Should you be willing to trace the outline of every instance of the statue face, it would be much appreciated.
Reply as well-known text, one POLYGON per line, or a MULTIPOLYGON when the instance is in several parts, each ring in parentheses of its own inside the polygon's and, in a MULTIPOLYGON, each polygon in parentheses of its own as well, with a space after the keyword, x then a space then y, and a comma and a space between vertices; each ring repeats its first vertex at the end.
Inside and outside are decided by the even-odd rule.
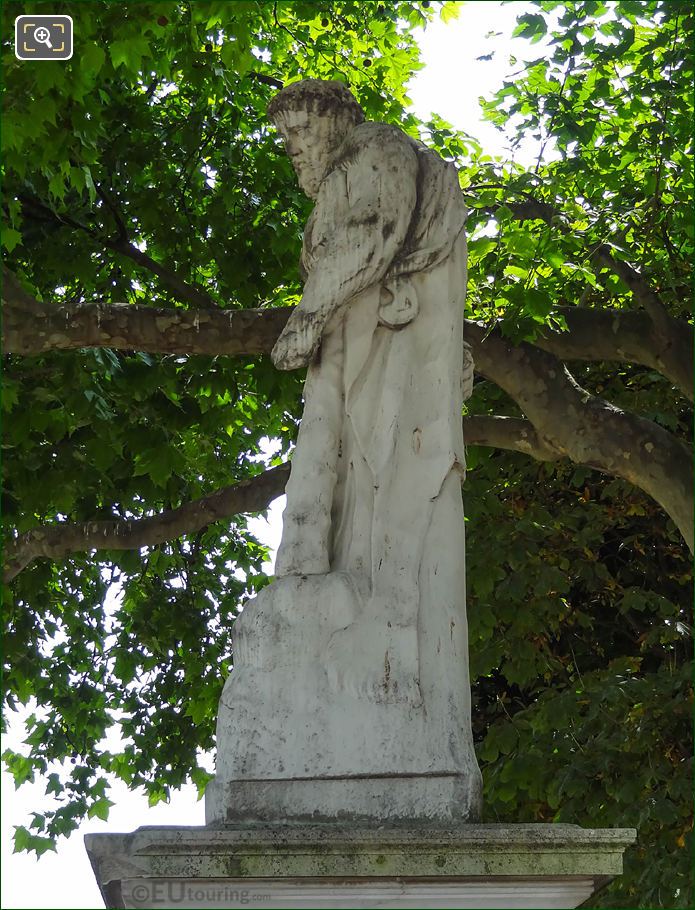
POLYGON ((285 149, 297 174, 300 186, 309 198, 315 199, 322 181, 329 169, 334 154, 344 138, 346 129, 336 117, 320 116, 303 111, 286 112, 278 123, 278 129, 284 139, 285 149))

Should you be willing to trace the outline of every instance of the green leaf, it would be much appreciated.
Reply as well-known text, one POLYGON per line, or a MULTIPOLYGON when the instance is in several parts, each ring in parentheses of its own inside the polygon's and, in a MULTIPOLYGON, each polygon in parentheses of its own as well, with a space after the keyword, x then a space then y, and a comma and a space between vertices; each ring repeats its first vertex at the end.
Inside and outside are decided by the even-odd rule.
POLYGON ((517 18, 517 24, 512 33, 513 37, 519 36, 531 39, 534 43, 539 40, 547 33, 547 26, 544 17, 538 14, 524 13, 517 18))
POLYGON ((525 304, 527 311, 534 317, 539 317, 543 322, 552 309, 553 303, 552 298, 537 289, 532 288, 525 291, 525 304))
POLYGON ((31 834, 24 826, 14 826, 15 832, 13 839, 14 841, 14 852, 33 851, 39 857, 44 853, 50 850, 56 852, 56 847, 54 839, 47 837, 31 834))
POLYGON ((31 116, 38 122, 49 122, 55 126, 56 121, 56 116, 57 110, 56 103, 49 95, 32 102, 31 111, 31 116))
POLYGON ((157 785, 154 785, 149 788, 148 795, 148 804, 151 808, 157 805, 161 802, 167 802, 169 798, 169 794, 168 789, 157 785))
POLYGON ((519 266, 511 265, 507 265, 504 270, 504 275, 508 277, 514 277, 520 279, 526 279, 529 273, 529 269, 519 266))
POLYGON ((90 168, 88 166, 84 166, 82 170, 84 171, 85 184, 87 188, 90 200, 90 202, 94 203, 96 199, 96 190, 92 176, 90 168))
POLYGON ((191 771, 191 779, 197 789, 198 798, 199 800, 203 798, 207 785, 215 776, 201 768, 196 768, 191 771))
POLYGON ((50 195, 60 200, 63 200, 66 190, 64 177, 60 172, 51 177, 48 183, 48 188, 50 195))
POLYGON ((220 49, 220 58, 228 69, 233 70, 239 56, 239 50, 236 42, 229 40, 223 43, 220 49))
POLYGON ((20 232, 10 227, 4 227, 2 230, 2 245, 10 254, 22 240, 22 236, 20 232))
POLYGON ((560 250, 552 247, 548 247, 542 251, 543 259, 547 262, 554 268, 561 268, 565 262, 565 257, 560 250))
POLYGON ((49 776, 45 792, 47 796, 51 794, 59 795, 63 792, 64 788, 57 773, 51 773, 49 776))
MULTIPOLYGON (((104 65, 106 58, 105 50, 99 45, 95 43, 89 43, 81 47, 80 51, 81 63, 86 72, 94 74, 98 73, 104 65)), ((119 61, 128 59, 122 57, 122 52, 120 49, 115 53, 119 61)), ((114 61, 113 55, 110 56, 115 66, 120 65, 114 61)))
POLYGON ((31 759, 7 749, 2 757, 14 780, 15 790, 25 782, 33 782, 35 769, 31 759))
POLYGON ((149 41, 141 35, 111 42, 108 47, 109 54, 114 67, 124 66, 129 70, 135 72, 139 71, 142 58, 149 55, 150 50, 149 41))
POLYGON ((459 19, 460 13, 460 4, 457 2, 452 2, 448 0, 448 2, 442 2, 440 10, 440 17, 443 23, 447 24, 452 21, 459 19))
POLYGON ((89 819, 96 817, 104 821, 108 820, 110 807, 114 805, 114 803, 104 796, 93 803, 88 810, 87 815, 89 819))
POLYGON ((486 254, 495 249, 497 245, 495 241, 490 238, 483 237, 470 242, 468 246, 469 256, 473 257, 477 259, 482 259, 486 254))

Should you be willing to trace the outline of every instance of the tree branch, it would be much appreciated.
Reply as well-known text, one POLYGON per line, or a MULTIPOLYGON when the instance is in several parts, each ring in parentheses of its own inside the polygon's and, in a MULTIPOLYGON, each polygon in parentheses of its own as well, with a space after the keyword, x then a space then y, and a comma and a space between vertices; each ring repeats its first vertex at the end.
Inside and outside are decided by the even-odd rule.
POLYGON ((284 82, 274 77, 255 71, 251 71, 247 73, 248 77, 256 81, 270 86, 275 89, 282 89, 284 86, 284 82))
POLYGON ((159 263, 130 243, 118 240, 113 241, 102 238, 94 238, 102 245, 132 260, 137 264, 159 277, 163 283, 180 301, 190 303, 197 307, 207 308, 217 306, 212 297, 202 290, 180 278, 175 272, 159 263))
POLYGON ((59 214, 38 200, 25 195, 19 195, 21 201, 43 215, 46 220, 72 227, 85 233, 99 246, 111 250, 127 257, 159 277, 162 282, 178 299, 203 308, 216 307, 216 303, 210 295, 184 280, 172 270, 159 263, 132 244, 122 239, 114 240, 101 236, 99 232, 66 214, 59 214))
POLYGON ((652 319, 657 330, 664 332, 665 337, 669 337, 672 331, 671 326, 672 320, 665 306, 646 279, 626 262, 615 258, 608 244, 602 244, 593 253, 592 260, 596 263, 610 269, 625 283, 638 303, 642 306, 652 319))
POLYGON ((153 353, 226 355, 239 356, 269 353, 291 313, 291 308, 234 310, 208 309, 153 308, 126 304, 81 304, 47 307, 28 295, 10 272, 3 269, 3 320, 5 353, 33 355, 56 349, 65 350, 89 347, 107 347, 117 350, 135 350, 153 353))
POLYGON ((464 418, 463 423, 464 441, 466 445, 476 445, 516 451, 531 456, 538 461, 554 461, 563 457, 563 453, 552 447, 542 439, 528 420, 517 418, 501 416, 473 415, 464 418))
MULTIPOLYGON (((57 559, 70 553, 92 550, 128 550, 157 545, 165 541, 199 532, 215 521, 227 519, 235 514, 262 511, 276 498, 284 493, 291 465, 283 464, 254 477, 222 489, 180 507, 145 519, 55 524, 28 531, 7 546, 3 581, 8 583, 37 558, 57 559)), ((527 419, 481 415, 471 415, 463 420, 464 438, 467 445, 478 445, 516 451, 542 461, 554 461, 566 454, 548 444, 527 419)))
MULTIPOLYGON (((8 584, 25 568, 38 558, 58 559, 71 553, 93 550, 131 550, 154 545, 201 531, 213 522, 230 518, 236 514, 262 511, 276 498, 284 493, 291 466, 287 463, 171 510, 143 519, 53 524, 30 530, 8 544, 5 555, 4 580, 8 584)), ((528 421, 501 417, 473 416, 463 420, 467 443, 516 450, 543 460, 552 460, 560 456, 542 443, 528 421)))
POLYGON ((648 314, 638 311, 600 310, 581 307, 563 307, 557 311, 566 321, 568 331, 546 330, 533 341, 536 346, 564 360, 629 362, 643 365, 660 373, 676 386, 688 400, 693 401, 693 327, 684 321, 668 316, 670 322, 669 339, 665 340, 648 314))
MULTIPOLYGON (((529 198, 521 202, 506 201, 483 207, 474 207, 471 200, 468 204, 478 211, 482 211, 494 217, 503 205, 511 211, 514 217, 522 223, 529 220, 540 220, 551 226, 559 213, 552 205, 540 200, 529 198)), ((470 187, 467 192, 470 199, 470 187)))
MULTIPOLYGON (((563 355, 588 358, 592 351, 602 359, 609 359, 610 350, 619 353, 618 338, 632 335, 632 354, 642 356, 645 350, 633 334, 639 330, 639 313, 617 317, 624 333, 607 329, 599 340, 595 328, 603 318, 617 318, 611 313, 588 317, 583 313, 575 318, 575 334, 547 333, 537 346, 525 343, 515 346, 503 339, 501 333, 466 319, 465 331, 479 373, 486 376, 511 395, 531 422, 537 435, 536 451, 550 450, 612 475, 622 477, 644 490, 664 507, 692 547, 692 465, 686 446, 657 424, 621 410, 581 388, 560 361, 541 345, 558 351, 565 344, 563 355), (606 340, 611 334, 616 345, 612 348, 606 340)), ((292 309, 288 308, 261 310, 156 310, 126 305, 65 307, 54 310, 39 304, 32 310, 30 295, 18 294, 15 285, 7 281, 4 294, 17 301, 17 308, 9 307, 5 320, 8 352, 35 353, 57 347, 71 348, 95 345, 167 353, 197 353, 239 355, 269 353, 292 309)))
POLYGON ((101 185, 97 183, 95 186, 95 190, 98 196, 109 209, 117 226, 119 239, 123 242, 128 242, 128 231, 121 214, 117 206, 109 194, 105 191, 101 185))
POLYGON ((4 579, 7 584, 34 560, 41 557, 56 559, 73 552, 97 549, 108 550, 131 550, 154 545, 188 534, 192 534, 219 520, 227 519, 236 514, 261 511, 267 508, 270 502, 283 493, 289 475, 290 465, 286 463, 171 510, 144 519, 74 523, 58 523, 30 530, 9 544, 6 549, 4 579))
POLYGON ((692 504, 693 474, 692 461, 688 447, 673 435, 655 423, 620 409, 580 387, 562 362, 551 354, 525 342, 514 346, 496 330, 489 332, 482 324, 466 323, 467 339, 472 347, 477 371, 497 384, 513 398, 532 423, 541 442, 576 462, 622 478, 641 488, 660 504, 674 521, 691 549, 693 545, 693 515, 692 504))
MULTIPOLYGON (((616 258, 613 254, 611 245, 605 242, 594 249, 589 259, 599 272, 602 267, 607 268, 619 277, 628 288, 636 301, 648 315, 653 327, 645 333, 656 341, 655 348, 660 351, 662 360, 671 364, 671 372, 667 374, 689 399, 693 401, 692 382, 693 369, 692 358, 692 327, 680 320, 673 318, 665 305, 648 280, 627 262, 616 258), (687 337, 683 338, 683 329, 687 325, 687 337), (674 353, 669 353, 669 347, 674 348, 674 353)), ((562 220, 562 213, 554 206, 525 193, 526 199, 522 203, 506 202, 515 218, 522 222, 528 220, 539 219, 565 233, 570 229, 562 220)))
MULTIPOLYGON (((201 354, 238 356, 268 353, 289 317, 291 308, 275 308, 242 310, 158 308, 126 304, 86 304, 50 306, 39 303, 24 291, 9 271, 5 269, 3 295, 4 311, 4 344, 6 352, 31 355, 54 349, 77 349, 87 347, 108 347, 118 350, 138 350, 152 353, 201 354)), ((566 360, 615 361, 639 363, 660 372, 692 400, 692 327, 683 321, 674 319, 671 341, 665 343, 647 315, 641 312, 564 307, 559 312, 567 322, 567 332, 547 330, 535 340, 535 346, 566 360)), ((477 324, 467 319, 466 329, 477 324)))

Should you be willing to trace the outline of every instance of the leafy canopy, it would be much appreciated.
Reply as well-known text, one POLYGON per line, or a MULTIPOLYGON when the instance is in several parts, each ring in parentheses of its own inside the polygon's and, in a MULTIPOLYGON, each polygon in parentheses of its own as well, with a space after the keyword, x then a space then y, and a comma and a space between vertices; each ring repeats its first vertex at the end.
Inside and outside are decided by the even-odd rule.
MULTIPOLYGON (((420 65, 411 29, 427 20, 429 3, 152 3, 50 4, 50 12, 72 14, 79 50, 69 63, 23 64, 5 47, 4 167, 7 226, 2 236, 10 265, 41 300, 182 306, 173 286, 141 262, 159 262, 222 309, 294 302, 300 289, 296 265, 308 207, 264 110, 278 85, 306 76, 349 80, 368 116, 415 126, 405 111, 407 77, 420 65)), ((209 776, 199 764, 200 752, 212 750, 218 694, 231 665, 229 632, 240 603, 268 580, 261 569, 267 550, 253 538, 242 516, 223 529, 214 525, 191 539, 135 552, 85 554, 60 564, 37 563, 6 592, 5 689, 9 709, 30 703, 40 706, 28 718, 27 750, 4 756, 17 783, 50 773, 48 791, 58 804, 36 815, 30 831, 19 827, 16 846, 43 852, 87 816, 107 813, 107 773, 146 789, 153 805, 190 777, 203 789, 209 776), (99 744, 115 724, 124 738, 117 753, 99 744), (114 581, 122 592, 115 601, 104 600, 114 581)), ((265 436, 280 440, 280 457, 292 443, 300 410, 301 377, 279 376, 266 359, 155 356, 86 349, 7 361, 3 385, 5 468, 4 523, 19 533, 48 522, 140 517, 161 511, 263 470, 260 443, 265 436)), ((3 11, 6 36, 23 4, 6 3, 3 11)))
MULTIPOLYGON (((487 820, 572 822, 588 826, 635 826, 640 844, 626 853, 624 874, 591 902, 594 906, 686 907, 692 905, 692 578, 690 562, 673 527, 652 501, 623 481, 565 463, 533 464, 521 455, 470 447, 466 489, 468 591, 475 733, 483 766, 487 820)), ((487 319, 501 319, 510 337, 534 338, 544 322, 562 321, 567 304, 627 311, 636 306, 632 294, 615 273, 594 268, 593 252, 608 243, 616 257, 636 263, 674 316, 689 316, 693 253, 692 104, 692 9, 682 3, 541 3, 518 19, 517 33, 546 46, 484 106, 487 116, 510 136, 512 146, 533 136, 541 151, 536 168, 479 159, 479 167, 461 171, 482 229, 471 244, 469 303, 487 319), (497 206, 494 231, 489 229, 489 212, 497 206)), ((573 363, 572 372, 583 387, 664 426, 688 441, 692 436, 692 411, 661 374, 634 364, 573 363)), ((479 382, 469 408, 476 413, 518 413, 513 404, 490 382, 479 382)))
MULTIPOLYGON (((397 123, 456 162, 471 211, 468 316, 501 326, 512 340, 535 340, 547 325, 563 329, 568 305, 620 312, 636 309, 635 295, 616 272, 595 266, 599 246, 640 268, 673 316, 687 315, 693 246, 692 195, 690 6, 675 2, 608 2, 536 3, 520 15, 517 34, 538 45, 538 58, 522 66, 483 107, 514 144, 535 137, 540 151, 536 167, 499 160, 437 117, 421 125, 407 111, 406 80, 420 65, 411 30, 433 13, 429 3, 50 3, 50 12, 70 12, 82 50, 70 62, 26 66, 5 46, 5 246, 12 271, 43 301, 235 309, 296 303, 300 290, 296 264, 307 207, 264 111, 277 85, 306 76, 345 79, 371 118, 397 123)), ((690 650, 689 566, 678 532, 654 502, 629 484, 563 461, 538 464, 520 454, 470 446, 467 487, 469 610, 475 735, 486 783, 487 821, 569 821, 590 826, 639 826, 641 843, 627 854, 625 875, 595 899, 595 906, 690 906, 690 650)), ((231 664, 230 629, 241 602, 268 581, 261 568, 266 552, 238 516, 172 542, 131 552, 101 550, 59 561, 37 560, 6 590, 5 697, 10 710, 32 704, 24 749, 4 753, 17 784, 43 774, 50 799, 16 835, 16 847, 43 852, 86 817, 107 817, 109 773, 148 792, 153 805, 188 778, 205 788, 201 752, 212 750, 217 699, 231 664), (103 737, 114 726, 123 736, 121 749, 104 748, 103 737)), ((6 360, 3 392, 5 463, 4 524, 14 534, 49 523, 149 516, 263 470, 262 438, 277 439, 277 461, 289 453, 301 410, 301 377, 278 375, 264 358, 156 355, 87 348, 6 360)), ((692 412, 663 374, 632 363, 577 362, 571 370, 585 388, 688 439, 692 412)), ((519 416, 517 404, 490 381, 479 379, 468 414, 519 416)), ((5 3, 5 30, 25 6, 5 3)))

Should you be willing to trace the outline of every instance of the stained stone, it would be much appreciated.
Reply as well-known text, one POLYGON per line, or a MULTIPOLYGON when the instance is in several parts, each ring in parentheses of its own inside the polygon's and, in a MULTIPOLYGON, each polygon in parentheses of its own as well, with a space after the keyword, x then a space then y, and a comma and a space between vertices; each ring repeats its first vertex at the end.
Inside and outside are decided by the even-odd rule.
POLYGON ((142 828, 130 835, 87 835, 87 849, 107 907, 238 907, 254 904, 277 908, 335 907, 502 908, 577 907, 621 871, 623 849, 634 840, 634 830, 586 830, 570 825, 464 825, 450 826, 414 825, 398 827, 368 828, 335 824, 250 826, 221 828, 142 828))

